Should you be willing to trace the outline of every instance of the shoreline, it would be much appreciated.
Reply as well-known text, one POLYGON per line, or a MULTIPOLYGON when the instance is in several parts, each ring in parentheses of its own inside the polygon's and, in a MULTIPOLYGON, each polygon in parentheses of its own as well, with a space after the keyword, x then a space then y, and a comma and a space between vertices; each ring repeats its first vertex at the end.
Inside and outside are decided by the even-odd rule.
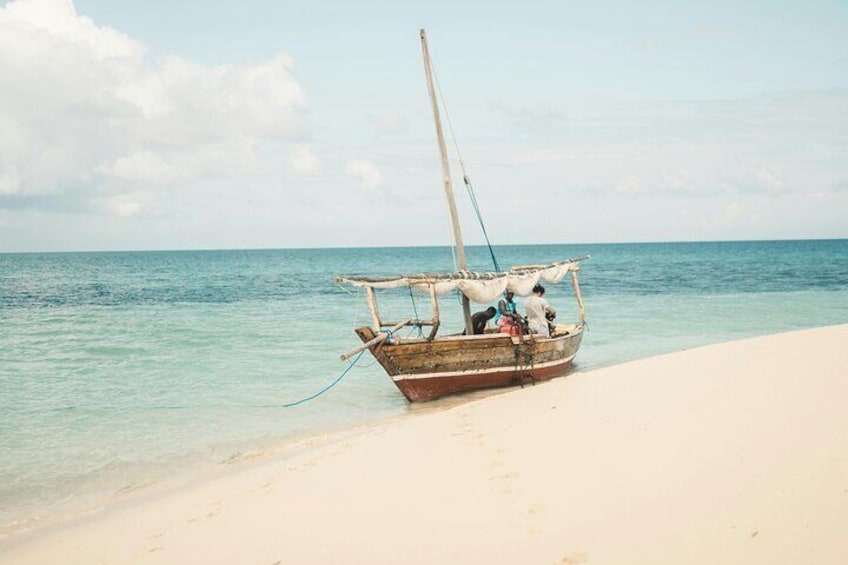
POLYGON ((132 483, 119 489, 86 496, 81 500, 51 505, 40 511, 0 525, 0 556, 6 545, 16 545, 27 539, 93 519, 116 510, 166 496, 195 484, 210 481, 295 454, 307 454, 328 444, 367 434, 372 430, 390 424, 394 421, 452 409, 458 406, 509 392, 511 388, 482 390, 439 399, 431 402, 418 404, 407 404, 401 412, 331 428, 282 437, 250 450, 219 460, 202 463, 194 462, 184 469, 166 477, 153 478, 144 483, 132 483))
POLYGON ((0 539, 0 558, 4 563, 65 562, 209 562, 400 561, 588 562, 837 562, 848 557, 848 542, 841 541, 838 525, 848 519, 848 418, 837 409, 848 388, 848 354, 840 352, 848 335, 847 324, 704 346, 583 372, 524 389, 510 389, 449 406, 417 408, 396 417, 294 443, 204 477, 185 477, 166 488, 137 493, 94 514, 0 539))
POLYGON ((424 403, 407 403, 404 407, 387 414, 338 426, 281 437, 221 459, 203 462, 192 460, 186 467, 166 476, 161 474, 144 482, 128 484, 120 488, 87 495, 79 500, 52 504, 13 520, 0 523, 0 554, 7 543, 14 544, 35 535, 61 528, 146 499, 159 497, 198 482, 209 481, 225 475, 238 472, 293 453, 306 453, 323 445, 349 437, 367 433, 372 429, 398 420, 451 409, 467 403, 510 392, 512 388, 502 388, 474 391, 461 395, 451 396, 424 403))
POLYGON ((249 451, 245 451, 215 462, 194 463, 181 471, 162 478, 155 478, 141 484, 130 484, 120 489, 88 496, 82 501, 68 503, 64 506, 50 507, 42 513, 0 525, 0 556, 6 544, 13 545, 30 538, 102 516, 123 508, 167 496, 196 484, 204 483, 294 454, 306 453, 330 443, 343 440, 347 437, 367 434, 370 429, 407 415, 403 413, 358 423, 349 426, 286 437, 249 451))

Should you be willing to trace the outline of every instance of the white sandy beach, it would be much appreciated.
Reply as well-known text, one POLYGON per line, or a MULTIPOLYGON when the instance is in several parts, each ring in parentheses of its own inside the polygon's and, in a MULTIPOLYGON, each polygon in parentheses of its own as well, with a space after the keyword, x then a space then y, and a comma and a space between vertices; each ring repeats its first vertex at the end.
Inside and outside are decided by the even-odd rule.
POLYGON ((256 464, 170 492, 142 497, 82 520, 6 542, 0 548, 0 563, 17 563, 481 563, 704 564, 848 563, 848 409, 848 324, 710 346, 583 373, 436 412, 415 413, 360 433, 256 464))

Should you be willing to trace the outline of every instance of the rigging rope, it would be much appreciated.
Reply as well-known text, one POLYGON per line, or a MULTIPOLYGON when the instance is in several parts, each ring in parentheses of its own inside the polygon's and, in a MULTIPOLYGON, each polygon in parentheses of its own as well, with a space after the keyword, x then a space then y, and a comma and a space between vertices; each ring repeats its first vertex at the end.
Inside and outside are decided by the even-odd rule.
POLYGON ((435 70, 433 69, 433 75, 436 88, 442 107, 444 110, 445 118, 463 175, 463 180, 486 242, 493 264, 496 273, 501 271, 498 263, 485 226, 476 196, 465 167, 452 124, 446 102, 443 95, 435 70))
POLYGON ((488 235, 478 204, 475 193, 468 176, 464 174, 463 178, 469 193, 471 201, 479 222, 494 266, 495 272, 501 272, 501 270, 498 263, 490 241, 488 235))
POLYGON ((411 286, 407 286, 412 304, 415 316, 414 322, 417 323, 418 337, 423 338, 423 332, 422 327, 420 323, 420 318, 418 312, 415 298, 413 294, 411 286))
POLYGON ((534 368, 534 354, 531 349, 524 348, 525 341, 515 345, 514 349, 515 353, 515 368, 513 377, 520 385, 523 389, 527 377, 529 376, 532 384, 535 385, 536 381, 532 372, 534 368), (527 369, 529 366, 529 372, 527 369))

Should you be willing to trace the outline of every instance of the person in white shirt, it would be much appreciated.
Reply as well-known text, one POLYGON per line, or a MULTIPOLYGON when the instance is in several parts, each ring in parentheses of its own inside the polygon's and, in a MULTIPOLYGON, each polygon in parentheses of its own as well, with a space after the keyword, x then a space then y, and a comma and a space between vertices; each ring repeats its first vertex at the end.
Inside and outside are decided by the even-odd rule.
POLYGON ((525 301, 526 316, 530 332, 533 334, 540 334, 546 336, 550 335, 547 316, 548 314, 552 317, 556 315, 555 311, 543 297, 545 290, 544 286, 536 284, 533 289, 533 294, 525 301))

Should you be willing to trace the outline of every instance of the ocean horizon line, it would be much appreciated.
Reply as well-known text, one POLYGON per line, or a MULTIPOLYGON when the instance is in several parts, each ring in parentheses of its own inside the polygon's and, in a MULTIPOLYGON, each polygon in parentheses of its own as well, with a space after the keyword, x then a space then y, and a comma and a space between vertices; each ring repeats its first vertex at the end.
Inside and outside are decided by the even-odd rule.
MULTIPOLYGON (((231 247, 135 249, 96 249, 0 251, 0 255, 92 254, 129 253, 171 253, 194 252, 242 252, 265 251, 325 251, 383 249, 436 249, 454 247, 450 244, 416 244, 412 245, 361 245, 327 246, 277 247, 231 247)), ((503 243, 493 244, 492 248, 504 248, 569 246, 590 245, 594 246, 651 245, 711 244, 808 242, 817 241, 824 242, 848 240, 847 236, 842 237, 779 238, 771 239, 742 239, 668 240, 642 241, 576 242, 520 243, 503 243)), ((465 244, 465 248, 487 248, 485 243, 465 244)))

